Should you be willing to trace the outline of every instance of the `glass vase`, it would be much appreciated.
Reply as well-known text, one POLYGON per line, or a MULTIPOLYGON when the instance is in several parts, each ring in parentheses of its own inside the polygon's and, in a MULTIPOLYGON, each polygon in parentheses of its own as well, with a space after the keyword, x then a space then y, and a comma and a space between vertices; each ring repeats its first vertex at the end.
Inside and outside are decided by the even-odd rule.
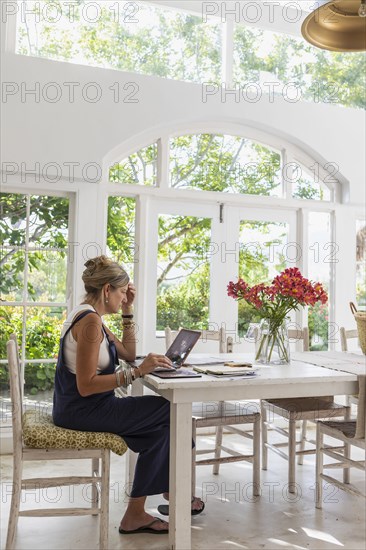
POLYGON ((255 362, 263 364, 281 365, 290 364, 290 349, 287 331, 288 319, 280 321, 265 318, 261 320, 256 341, 255 362))

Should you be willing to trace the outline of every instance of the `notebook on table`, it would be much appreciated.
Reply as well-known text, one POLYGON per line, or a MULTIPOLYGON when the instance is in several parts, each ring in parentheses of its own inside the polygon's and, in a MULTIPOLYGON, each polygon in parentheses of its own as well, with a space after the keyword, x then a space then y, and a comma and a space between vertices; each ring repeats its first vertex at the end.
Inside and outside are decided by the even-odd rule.
POLYGON ((242 366, 236 366, 235 362, 230 365, 208 365, 204 367, 202 366, 193 366, 193 369, 197 372, 217 376, 243 376, 247 377, 254 376, 256 372, 249 363, 242 366))

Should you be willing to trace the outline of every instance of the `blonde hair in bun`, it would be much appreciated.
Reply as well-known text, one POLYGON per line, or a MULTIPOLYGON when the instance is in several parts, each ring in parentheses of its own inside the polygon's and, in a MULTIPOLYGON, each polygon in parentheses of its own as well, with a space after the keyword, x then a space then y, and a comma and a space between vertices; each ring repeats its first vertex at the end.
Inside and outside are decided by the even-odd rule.
POLYGON ((84 264, 86 268, 83 273, 82 277, 87 295, 85 299, 89 302, 93 302, 97 300, 105 284, 109 284, 114 288, 121 287, 127 285, 129 281, 129 277, 124 269, 120 265, 104 255, 90 259, 84 264))

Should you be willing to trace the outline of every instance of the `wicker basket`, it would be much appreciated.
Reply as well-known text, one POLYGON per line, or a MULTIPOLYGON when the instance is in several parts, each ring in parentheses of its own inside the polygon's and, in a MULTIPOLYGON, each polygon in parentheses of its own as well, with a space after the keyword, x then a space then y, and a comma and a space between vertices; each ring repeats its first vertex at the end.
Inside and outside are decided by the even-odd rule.
POLYGON ((350 307, 355 319, 357 324, 358 336, 360 344, 363 354, 365 354, 366 356, 366 312, 359 312, 354 304, 355 303, 350 302, 350 307))

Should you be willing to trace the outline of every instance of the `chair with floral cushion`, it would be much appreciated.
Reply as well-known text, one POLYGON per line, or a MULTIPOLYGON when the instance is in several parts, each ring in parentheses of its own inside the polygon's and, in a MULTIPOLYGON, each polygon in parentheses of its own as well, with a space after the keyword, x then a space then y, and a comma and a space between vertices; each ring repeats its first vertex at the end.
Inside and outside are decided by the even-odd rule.
POLYGON ((22 400, 22 378, 16 338, 13 334, 7 344, 7 351, 12 409, 13 443, 13 477, 11 503, 6 544, 6 550, 13 550, 15 543, 16 530, 19 516, 55 516, 100 515, 99 544, 100 550, 107 550, 108 544, 110 450, 121 456, 127 451, 127 446, 123 439, 115 434, 99 432, 88 432, 65 429, 55 426, 50 415, 37 409, 24 412, 22 400), (43 508, 28 510, 20 510, 21 494, 22 490, 69 486, 70 485, 90 484, 92 488, 91 507, 43 508), (68 459, 92 459, 92 475, 23 479, 23 462, 30 461, 70 460, 68 459), (100 485, 100 498, 98 487, 100 485))

